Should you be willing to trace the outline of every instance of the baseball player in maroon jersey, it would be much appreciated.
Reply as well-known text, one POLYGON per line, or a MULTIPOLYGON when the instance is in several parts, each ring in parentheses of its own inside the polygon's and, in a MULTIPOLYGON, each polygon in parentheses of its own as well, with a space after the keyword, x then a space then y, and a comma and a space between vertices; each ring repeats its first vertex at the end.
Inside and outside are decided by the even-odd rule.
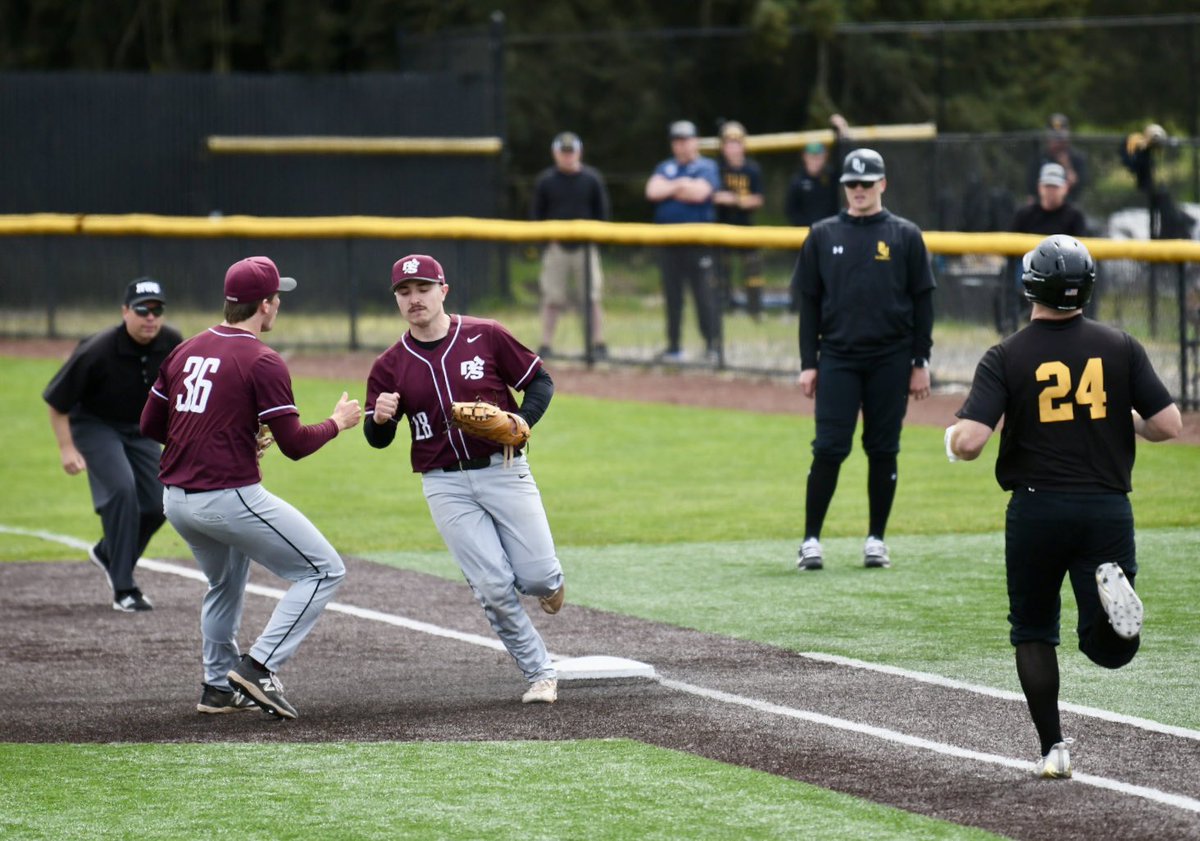
POLYGON ((142 412, 141 432, 165 445, 161 464, 165 516, 189 545, 209 584, 201 609, 204 681, 198 712, 224 714, 257 705, 278 718, 295 719, 298 713, 285 697, 275 673, 291 658, 344 578, 344 565, 336 550, 301 512, 263 488, 259 466, 260 426, 266 424, 282 452, 291 459, 305 458, 361 418, 360 404, 343 393, 330 418, 318 424, 301 426, 286 363, 258 337, 274 328, 280 305, 279 292, 295 289, 295 279, 281 278, 275 264, 267 257, 251 257, 232 264, 225 277, 225 321, 181 343, 164 362, 142 412), (291 584, 248 654, 240 656, 237 640, 251 558, 291 584))
POLYGON ((564 599, 563 576, 539 492, 524 454, 518 449, 506 466, 502 446, 466 434, 449 426, 452 402, 483 399, 522 416, 531 427, 543 416, 553 394, 553 382, 540 360, 496 321, 445 313, 444 302, 449 289, 440 263, 428 255, 410 255, 394 263, 391 282, 397 305, 411 328, 373 363, 367 384, 365 435, 372 447, 386 448, 396 436, 399 416, 407 416, 411 434, 412 471, 422 474, 423 488, 433 519, 494 629, 530 684, 521 701, 551 703, 557 699, 557 676, 544 643, 521 603, 519 593, 537 596, 545 612, 557 613, 564 599), (509 389, 523 390, 525 397, 519 408, 509 389))

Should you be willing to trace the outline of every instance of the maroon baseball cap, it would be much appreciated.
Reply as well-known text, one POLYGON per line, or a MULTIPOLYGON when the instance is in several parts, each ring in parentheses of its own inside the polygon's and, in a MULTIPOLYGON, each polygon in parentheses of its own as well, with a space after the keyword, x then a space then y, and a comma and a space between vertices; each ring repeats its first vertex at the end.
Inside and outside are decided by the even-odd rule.
POLYGON ((274 262, 265 256, 254 256, 236 262, 229 268, 225 277, 224 288, 225 300, 242 303, 264 300, 270 298, 277 292, 294 290, 297 284, 294 278, 281 276, 274 262))
POLYGON ((393 291, 401 283, 411 280, 431 282, 441 284, 446 284, 444 271, 439 262, 430 256, 419 254, 413 254, 402 258, 394 263, 392 270, 392 287, 393 291))

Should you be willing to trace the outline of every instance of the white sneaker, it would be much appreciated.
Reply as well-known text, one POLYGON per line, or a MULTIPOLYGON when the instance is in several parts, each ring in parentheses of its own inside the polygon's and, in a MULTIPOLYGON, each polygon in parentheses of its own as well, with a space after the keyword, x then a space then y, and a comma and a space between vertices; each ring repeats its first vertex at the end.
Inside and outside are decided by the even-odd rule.
POLYGON ((554 703, 557 699, 557 678, 547 678, 533 682, 522 698, 522 703, 554 703))
POLYGON ((797 568, 801 571, 814 571, 823 569, 823 550, 817 538, 810 537, 805 540, 800 548, 798 553, 797 568))
POLYGON ((1095 574, 1101 604, 1115 632, 1124 639, 1132 639, 1139 634, 1143 623, 1144 611, 1143 604, 1129 583, 1122 569, 1116 563, 1105 563, 1097 567, 1095 574))
POLYGON ((868 568, 886 568, 890 567, 890 558, 886 544, 880 539, 873 537, 868 537, 865 542, 864 549, 864 566, 868 568))
POLYGON ((1037 764, 1035 772, 1037 776, 1046 779, 1063 779, 1072 777, 1071 762, 1068 747, 1074 740, 1066 738, 1064 741, 1054 744, 1049 751, 1037 764))

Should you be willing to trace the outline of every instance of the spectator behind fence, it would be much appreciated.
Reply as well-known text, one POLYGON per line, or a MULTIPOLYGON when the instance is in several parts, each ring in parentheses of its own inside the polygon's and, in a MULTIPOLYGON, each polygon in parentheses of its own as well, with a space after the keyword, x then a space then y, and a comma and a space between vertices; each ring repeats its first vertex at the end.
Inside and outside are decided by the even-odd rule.
POLYGON ((885 161, 878 152, 863 147, 846 156, 840 181, 846 193, 848 209, 814 225, 802 248, 793 285, 800 291, 800 386, 805 398, 815 398, 816 435, 806 488, 805 535, 797 565, 800 571, 821 570, 824 558, 819 536, 836 488, 841 465, 851 451, 859 413, 863 418, 862 446, 868 457, 868 498, 869 522, 863 557, 866 568, 890 567, 888 548, 883 541, 896 489, 901 430, 910 395, 918 401, 930 396, 929 357, 932 345, 934 279, 921 231, 915 224, 884 209, 882 201, 886 186, 885 161))
MULTIPOLYGON (((658 164, 645 187, 645 197, 655 205, 654 221, 659 224, 702 223, 715 221, 713 195, 719 187, 719 172, 715 161, 700 156, 696 127, 691 121, 681 120, 671 124, 669 131, 672 156, 658 164)), ((661 247, 660 264, 665 303, 667 347, 659 356, 663 362, 681 362, 684 358, 681 342, 681 328, 685 285, 691 288, 696 307, 700 333, 705 343, 707 360, 716 363, 720 361, 720 343, 713 260, 709 247, 701 245, 679 245, 661 247)))
POLYGON ((1071 145, 1070 120, 1062 113, 1055 113, 1049 117, 1044 144, 1037 157, 1030 162, 1027 174, 1027 196, 1030 203, 1037 201, 1037 188, 1042 166, 1047 163, 1056 163, 1062 166, 1066 175, 1067 185, 1075 203, 1081 202, 1088 180, 1088 164, 1085 154, 1071 145))
MULTIPOLYGON (((749 226, 753 224, 754 211, 763 205, 762 173, 758 163, 746 156, 745 147, 746 130, 738 121, 727 121, 720 128, 720 152, 718 161, 720 186, 712 198, 716 207, 717 221, 726 224, 749 226)), ((746 288, 746 311, 755 321, 761 317, 763 289, 764 285, 762 253, 759 249, 743 249, 725 248, 719 252, 718 268, 721 282, 721 296, 727 305, 732 303, 733 263, 740 258, 743 282, 746 288)))
MULTIPOLYGON (((531 216, 534 221, 582 219, 608 221, 611 217, 609 197, 603 177, 599 171, 582 163, 582 142, 576 134, 568 131, 556 135, 551 146, 555 166, 544 169, 535 182, 531 216)), ((585 297, 585 272, 590 274, 590 298, 592 335, 584 338, 593 342, 593 352, 596 357, 607 357, 601 305, 603 279, 598 249, 594 243, 549 242, 543 254, 539 284, 541 299, 542 338, 538 354, 544 358, 551 355, 557 322, 570 299, 568 283, 575 282, 580 290, 580 301, 585 297)))
POLYGON ((132 570, 153 535, 165 521, 162 511, 162 487, 158 475, 161 447, 139 431, 138 423, 146 397, 164 359, 183 340, 180 332, 164 325, 165 292, 158 281, 144 276, 127 284, 120 324, 82 341, 43 392, 59 447, 63 469, 71 476, 86 471, 95 511, 101 518, 102 538, 88 552, 90 560, 106 574, 115 611, 138 612, 152 609, 152 605, 136 585, 132 570))
POLYGON ((832 146, 816 141, 807 144, 802 153, 802 166, 792 177, 787 191, 784 211, 790 225, 800 227, 809 227, 818 220, 837 214, 840 208, 840 197, 841 189, 838 183, 841 162, 839 156, 849 131, 848 123, 839 113, 829 119, 836 134, 832 146))
POLYGON ((1194 223, 1190 216, 1178 207, 1166 189, 1158 183, 1156 175, 1163 151, 1170 141, 1168 134, 1161 125, 1151 123, 1141 132, 1134 132, 1127 136, 1119 151, 1123 164, 1135 177, 1138 190, 1146 195, 1149 214, 1149 234, 1151 239, 1191 238, 1194 223))

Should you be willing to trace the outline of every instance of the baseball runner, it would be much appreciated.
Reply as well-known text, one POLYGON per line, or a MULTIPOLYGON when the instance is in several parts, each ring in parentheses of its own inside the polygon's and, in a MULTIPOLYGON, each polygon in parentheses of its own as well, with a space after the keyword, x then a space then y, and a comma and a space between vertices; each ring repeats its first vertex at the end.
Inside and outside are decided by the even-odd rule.
POLYGON ((342 395, 330 418, 318 424, 301 426, 286 363, 259 338, 274 327, 280 307, 279 292, 295 289, 295 279, 281 278, 274 262, 265 257, 250 257, 232 265, 225 276, 225 321, 185 341, 165 361, 147 399, 141 418, 142 433, 165 444, 160 475, 166 517, 188 544, 209 585, 201 610, 204 682, 198 712, 227 713, 257 705, 277 718, 296 719, 299 713, 286 699, 276 673, 294 654, 343 580, 345 569, 337 551, 302 513, 262 487, 259 454, 271 439, 260 431, 265 424, 284 455, 297 460, 314 452, 362 417, 358 402, 342 395), (241 656, 237 640, 251 558, 291 584, 249 652, 241 656))
POLYGON ((1068 740, 1063 739, 1058 708, 1059 674, 1056 647, 1060 641, 1060 592, 1064 577, 1069 575, 1078 610, 1077 632, 1080 650, 1097 665, 1114 670, 1132 661, 1139 647, 1144 607, 1132 587, 1137 573, 1132 509, 1129 500, 1136 434, 1152 442, 1177 437, 1183 427, 1180 412, 1152 367, 1142 346, 1131 336, 1083 317, 1095 280, 1095 265, 1085 246, 1069 236, 1049 236, 1023 259, 1023 285, 1033 308, 1029 325, 986 352, 978 365, 970 393, 957 415, 961 419, 946 430, 946 451, 951 461, 977 459, 1001 417, 1005 419, 994 473, 1000 485, 1012 493, 1006 513, 1005 552, 1010 631, 1019 679, 1042 747, 1036 773, 1045 779, 1072 776, 1068 740))
POLYGON ((411 469, 422 476, 422 486, 433 520, 495 631, 529 683, 523 703, 553 703, 557 698, 557 676, 544 643, 522 605, 518 594, 537 596, 545 613, 557 613, 564 600, 564 579, 538 489, 520 444, 548 407, 554 384, 538 358, 496 321, 445 313, 444 302, 449 290, 441 264, 430 256, 413 254, 396 261, 392 270, 392 288, 400 311, 410 327, 399 341, 375 360, 367 382, 365 436, 372 447, 385 448, 396 438, 400 415, 409 418, 411 469), (496 440, 487 440, 456 426, 456 402, 472 408, 470 401, 486 401, 503 423, 496 440), (523 390, 526 395, 519 409, 509 389, 523 390))
POLYGON ((866 568, 885 568, 891 563, 884 536, 896 489, 900 435, 909 395, 920 401, 930 395, 929 355, 932 345, 934 280, 921 231, 911 222, 894 215, 881 204, 886 185, 884 159, 872 149, 857 149, 845 157, 841 179, 848 205, 840 214, 815 223, 803 245, 792 287, 800 292, 800 386, 804 396, 816 399, 812 465, 807 480, 805 537, 796 563, 800 571, 822 570, 824 557, 819 538, 844 459, 849 455, 860 409, 863 417, 862 443, 868 458, 869 525, 863 556, 866 568))
POLYGON ((183 340, 179 332, 164 325, 165 292, 158 281, 144 276, 129 283, 125 290, 121 324, 82 341, 43 392, 60 451, 62 467, 69 476, 86 471, 95 510, 100 517, 104 536, 89 551, 89 559, 107 575, 114 610, 125 612, 149 611, 153 606, 134 581, 133 570, 149 542, 164 521, 161 506, 162 486, 158 480, 159 445, 141 434, 137 423, 149 388, 168 353, 183 340))

